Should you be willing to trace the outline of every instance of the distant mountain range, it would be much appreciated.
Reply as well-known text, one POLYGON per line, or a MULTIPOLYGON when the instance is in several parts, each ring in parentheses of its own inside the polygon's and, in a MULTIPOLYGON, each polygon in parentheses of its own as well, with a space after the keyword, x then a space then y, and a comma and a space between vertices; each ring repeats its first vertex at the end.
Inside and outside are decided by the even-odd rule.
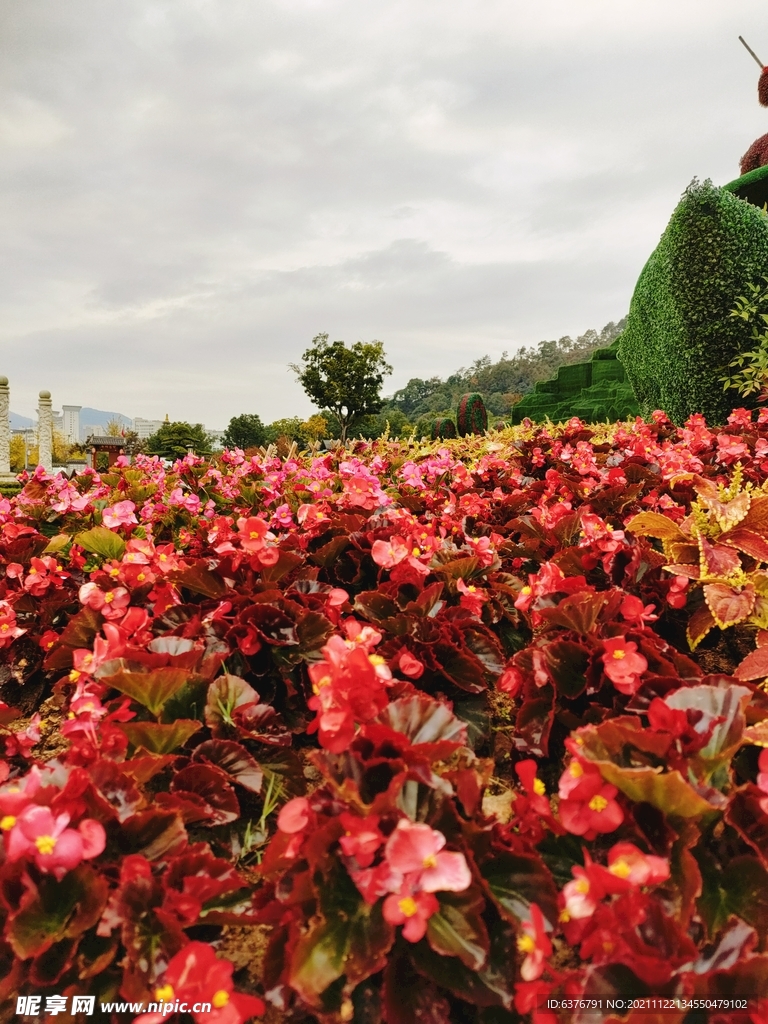
MULTIPOLYGON (((80 427, 101 425, 104 429, 110 420, 115 420, 125 427, 130 427, 132 423, 132 418, 116 412, 101 410, 90 407, 83 407, 80 412, 80 427)), ((11 430, 19 430, 34 426, 37 421, 11 411, 10 416, 11 430)))
POLYGON ((132 418, 119 413, 100 410, 89 407, 83 407, 80 412, 80 421, 81 427, 88 425, 101 425, 105 427, 110 420, 115 420, 125 427, 130 427, 132 424, 132 418))

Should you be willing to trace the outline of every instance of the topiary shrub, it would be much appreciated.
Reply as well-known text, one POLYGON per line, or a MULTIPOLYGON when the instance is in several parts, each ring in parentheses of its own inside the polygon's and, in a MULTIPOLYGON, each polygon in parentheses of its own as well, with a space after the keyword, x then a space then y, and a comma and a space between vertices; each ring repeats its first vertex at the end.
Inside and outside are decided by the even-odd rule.
POLYGON ((720 378, 735 355, 749 347, 751 329, 744 321, 729 316, 739 296, 746 294, 748 283, 763 275, 768 267, 768 219, 755 207, 707 181, 702 184, 694 181, 684 194, 656 248, 642 272, 634 292, 626 328, 619 340, 619 355, 644 415, 661 408, 677 423, 682 423, 691 413, 702 412, 710 423, 723 423, 733 407, 733 397, 724 391, 720 378))
POLYGON ((431 438, 433 441, 441 439, 452 438, 457 438, 457 432, 456 425, 449 417, 434 419, 431 430, 431 438))
POLYGON ((460 400, 457 410, 456 425, 459 435, 463 437, 469 434, 482 434, 487 430, 488 424, 487 412, 482 397, 479 393, 466 393, 460 400))

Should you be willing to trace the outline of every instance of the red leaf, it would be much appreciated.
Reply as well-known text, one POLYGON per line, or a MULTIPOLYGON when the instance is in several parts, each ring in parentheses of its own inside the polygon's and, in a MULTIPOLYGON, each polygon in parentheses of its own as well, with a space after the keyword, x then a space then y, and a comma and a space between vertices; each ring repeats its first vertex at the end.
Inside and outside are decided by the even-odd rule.
POLYGON ((716 623, 720 628, 724 629, 743 621, 749 616, 754 607, 756 595, 753 586, 748 586, 740 591, 724 584, 709 584, 703 587, 706 603, 716 623))
POLYGON ((720 543, 731 546, 762 562, 768 562, 768 541, 757 533, 742 526, 730 531, 720 537, 720 543))
POLYGON ((171 784, 172 791, 183 797, 190 794, 203 800, 209 809, 208 824, 212 826, 235 820, 239 817, 240 811, 238 800, 232 787, 221 770, 204 764, 193 764, 176 774, 171 784))
POLYGON ((708 574, 716 576, 727 576, 741 567, 739 555, 733 550, 720 544, 712 545, 705 536, 699 535, 699 544, 702 566, 706 568, 708 574))
POLYGON ((255 760, 241 744, 233 740, 208 740, 196 747, 192 757, 193 762, 202 761, 212 764, 226 773, 242 786, 256 793, 261 792, 263 777, 263 772, 255 760))
POLYGON ((687 629, 687 636, 691 649, 693 651, 715 625, 715 621, 707 606, 703 604, 693 613, 689 621, 687 629))
POLYGON ((747 655, 737 667, 733 673, 734 677, 742 681, 747 680, 762 679, 768 677, 768 646, 761 646, 747 655))

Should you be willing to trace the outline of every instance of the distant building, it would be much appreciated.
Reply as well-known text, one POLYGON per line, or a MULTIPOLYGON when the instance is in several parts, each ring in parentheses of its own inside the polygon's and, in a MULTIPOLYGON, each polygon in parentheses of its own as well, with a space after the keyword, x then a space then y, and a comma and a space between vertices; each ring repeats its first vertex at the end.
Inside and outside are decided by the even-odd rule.
POLYGON ((102 424, 82 424, 80 437, 82 441, 92 435, 101 436, 106 434, 106 427, 102 424))
POLYGON ((140 439, 147 439, 158 431, 164 422, 163 420, 146 419, 141 417, 136 417, 133 421, 133 429, 140 439))
POLYGON ((72 444, 80 442, 80 411, 83 406, 69 405, 62 405, 62 420, 63 418, 62 432, 67 441, 72 444))
POLYGON ((59 434, 63 433, 64 426, 62 413, 52 412, 52 427, 54 432, 59 434))
POLYGON ((215 446, 219 447, 223 447, 223 438, 226 431, 222 430, 210 430, 206 431, 212 442, 215 446))

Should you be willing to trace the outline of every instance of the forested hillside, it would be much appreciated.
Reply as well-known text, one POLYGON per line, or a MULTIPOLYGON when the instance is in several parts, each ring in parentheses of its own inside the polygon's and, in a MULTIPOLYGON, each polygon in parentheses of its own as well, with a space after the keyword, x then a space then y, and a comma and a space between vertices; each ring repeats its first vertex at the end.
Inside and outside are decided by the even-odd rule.
POLYGON ((389 422, 393 433, 397 433, 408 423, 425 427, 437 414, 453 414, 460 396, 468 391, 481 392, 490 415, 503 418, 509 416, 511 408, 525 394, 532 390, 536 382, 554 376, 560 366, 588 360, 595 350, 611 345, 625 327, 625 318, 616 323, 611 322, 598 331, 591 329, 575 339, 565 336, 557 340, 541 341, 537 346, 523 347, 511 357, 504 353, 496 363, 487 355, 474 361, 469 368, 462 368, 444 379, 438 376, 427 379, 412 378, 406 386, 387 399, 384 407, 371 428, 389 422))

